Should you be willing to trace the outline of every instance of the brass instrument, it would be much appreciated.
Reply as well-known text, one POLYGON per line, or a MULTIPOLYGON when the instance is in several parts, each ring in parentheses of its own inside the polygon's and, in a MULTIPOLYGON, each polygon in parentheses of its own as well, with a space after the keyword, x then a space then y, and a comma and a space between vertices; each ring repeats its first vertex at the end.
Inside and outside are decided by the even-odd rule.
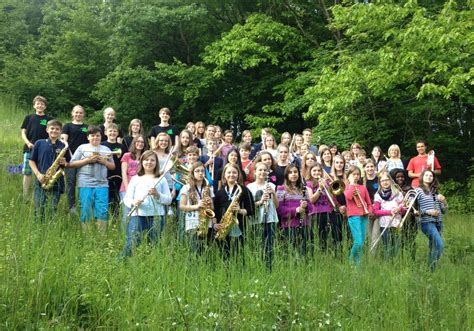
POLYGON ((345 188, 345 184, 344 181, 340 180, 335 180, 322 168, 324 176, 330 181, 329 185, 329 189, 330 193, 336 196, 338 196, 344 193, 345 188))
POLYGON ((435 154, 434 150, 432 150, 428 153, 427 162, 427 167, 433 172, 434 172, 435 154))
POLYGON ((180 179, 174 178, 174 182, 175 181, 181 185, 184 186, 186 182, 189 182, 190 174, 190 172, 188 168, 183 164, 181 162, 178 158, 175 158, 171 161, 173 162, 171 167, 169 171, 172 173, 180 175, 180 179))
POLYGON ((43 182, 41 186, 44 190, 48 190, 52 188, 53 186, 61 176, 64 176, 64 170, 61 166, 60 164, 60 160, 64 157, 69 147, 67 143, 68 142, 64 142, 65 146, 58 154, 51 166, 48 169, 45 174, 43 178, 43 182))
POLYGON ((99 156, 103 159, 105 160, 109 160, 114 157, 112 156, 118 156, 116 157, 120 158, 122 154, 122 150, 120 149, 113 151, 83 151, 83 153, 91 153, 93 157, 94 156, 98 155, 99 156))
MULTIPOLYGON (((328 192, 328 189, 327 190, 325 179, 321 178, 319 178, 318 181, 319 183, 323 182, 323 189, 327 197, 333 208, 334 209, 336 209, 336 205, 331 195, 332 193, 328 192)), ((329 189, 330 190, 331 190, 331 186, 329 189)))
POLYGON ((360 191, 356 188, 353 195, 354 201, 357 207, 359 208, 363 207, 364 213, 367 214, 369 213, 368 208, 366 204, 361 195, 360 191))
POLYGON ((220 240, 224 240, 227 236, 231 230, 234 225, 239 223, 238 221, 236 212, 234 211, 234 207, 239 206, 239 200, 241 195, 243 191, 241 187, 237 184, 237 189, 233 198, 230 204, 225 213, 222 217, 220 221, 220 226, 215 235, 215 239, 220 240))
POLYGON ((201 201, 202 201, 202 205, 199 209, 199 222, 197 230, 197 235, 200 237, 206 237, 208 232, 209 227, 208 227, 210 219, 215 217, 215 213, 212 209, 212 200, 210 192, 210 186, 207 180, 205 178, 204 180, 207 184, 203 190, 201 201))
MULTIPOLYGON (((410 212, 411 208, 413 208, 415 202, 419 194, 419 193, 412 189, 406 193, 402 202, 402 207, 407 209, 405 215, 400 222, 400 223, 396 229, 400 230, 410 212)), ((384 229, 379 236, 370 249, 370 251, 372 251, 383 236, 386 230, 390 227, 396 216, 397 215, 393 215, 390 220, 388 226, 384 228, 384 229)), ((402 192, 401 189, 400 192, 402 192)))

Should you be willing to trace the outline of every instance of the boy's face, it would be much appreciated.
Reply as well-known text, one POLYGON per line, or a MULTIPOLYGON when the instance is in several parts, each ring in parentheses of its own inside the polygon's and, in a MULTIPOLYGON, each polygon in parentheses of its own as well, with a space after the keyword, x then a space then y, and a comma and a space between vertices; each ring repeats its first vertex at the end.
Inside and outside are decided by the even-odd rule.
POLYGON ((104 118, 107 123, 112 123, 115 119, 115 112, 111 110, 109 111, 104 114, 104 118))
POLYGON ((163 111, 162 110, 159 114, 159 116, 161 120, 167 122, 168 120, 169 122, 170 116, 167 112, 163 111))
POLYGON ((118 130, 111 128, 107 130, 107 137, 110 139, 115 140, 118 136, 118 130))
POLYGON ((418 143, 416 146, 417 151, 419 155, 424 155, 426 152, 426 147, 424 143, 418 143))
POLYGON ((46 107, 45 103, 39 100, 36 100, 33 106, 37 113, 43 113, 46 108, 46 107))
POLYGON ((197 162, 199 156, 197 155, 199 154, 193 153, 188 153, 187 156, 187 162, 192 165, 193 164, 197 162))
POLYGON ((209 152, 213 152, 215 149, 216 145, 214 141, 209 141, 207 144, 207 148, 209 152))
POLYGON ((46 130, 51 140, 52 139, 58 139, 61 133, 62 132, 61 127, 53 125, 54 126, 48 126, 46 130))
POLYGON ((311 142, 311 132, 307 131, 303 132, 303 138, 305 143, 307 143, 311 142))
POLYGON ((366 159, 366 158, 365 154, 359 154, 358 157, 357 156, 359 162, 364 163, 366 159))
POLYGON ((89 143, 94 146, 99 146, 101 141, 101 134, 102 133, 98 132, 93 134, 88 134, 87 138, 88 138, 89 143))
POLYGON ((250 152, 249 150, 245 149, 239 149, 240 155, 241 155, 241 159, 246 160, 249 158, 250 152))

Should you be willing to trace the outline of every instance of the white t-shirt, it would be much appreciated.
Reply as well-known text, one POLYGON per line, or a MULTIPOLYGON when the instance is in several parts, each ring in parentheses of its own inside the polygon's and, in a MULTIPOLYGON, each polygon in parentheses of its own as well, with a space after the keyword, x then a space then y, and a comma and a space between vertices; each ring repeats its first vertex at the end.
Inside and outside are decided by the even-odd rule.
MULTIPOLYGON (((278 217, 276 209, 272 199, 269 199, 268 206, 268 212, 266 222, 269 223, 278 223, 278 217)), ((255 216, 251 222, 253 224, 260 224, 265 222, 265 206, 263 205, 258 207, 258 211, 255 216)), ((247 187, 253 195, 255 202, 258 202, 255 200, 257 192, 264 189, 266 185, 259 185, 255 182, 251 182, 247 187)), ((272 183, 268 183, 274 191, 275 191, 275 185, 272 183)))
MULTIPOLYGON (((107 167, 100 163, 91 163, 82 166, 78 170, 78 187, 108 187, 107 172, 107 167)), ((107 147, 102 145, 98 146, 94 146, 88 143, 79 146, 76 150, 71 159, 71 161, 78 161, 87 158, 91 156, 95 153, 104 153, 100 156, 106 157, 112 151, 107 147)))
MULTIPOLYGON (((185 231, 194 230, 198 228, 199 224, 199 210, 195 210, 191 211, 186 211, 185 214, 185 231)), ((186 195, 187 199, 187 205, 192 205, 197 203, 191 203, 189 196, 190 185, 188 184, 184 186, 183 186, 180 192, 180 196, 185 195, 186 195)), ((198 202, 201 201, 202 195, 202 194, 197 193, 198 202)), ((211 186, 210 189, 210 195, 212 199, 214 196, 213 191, 211 186)), ((208 225, 208 227, 212 227, 212 222, 210 221, 208 225)), ((201 191, 201 187, 198 187, 198 193, 200 189, 201 191)))

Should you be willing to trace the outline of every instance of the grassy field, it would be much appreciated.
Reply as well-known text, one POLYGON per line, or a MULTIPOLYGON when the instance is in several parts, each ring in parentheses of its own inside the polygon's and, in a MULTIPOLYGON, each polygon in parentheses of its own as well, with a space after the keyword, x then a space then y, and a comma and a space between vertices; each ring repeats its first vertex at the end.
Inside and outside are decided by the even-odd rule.
POLYGON ((189 255, 186 247, 176 242, 176 227, 171 220, 158 247, 143 245, 132 258, 122 263, 116 258, 125 240, 114 222, 105 234, 94 231, 83 233, 76 218, 66 214, 65 198, 61 201, 59 215, 44 224, 34 224, 32 204, 21 199, 21 176, 7 173, 6 166, 19 164, 21 159, 21 144, 19 130, 25 111, 0 102, 1 157, 0 184, 0 329, 90 329, 103 328, 126 329, 310 329, 407 330, 470 330, 474 329, 473 270, 473 247, 474 219, 472 215, 447 215, 444 235, 446 247, 437 271, 433 273, 428 272, 426 262, 428 241, 421 233, 417 238, 418 248, 415 260, 401 255, 389 263, 378 257, 366 257, 360 269, 350 267, 346 258, 341 261, 317 252, 314 257, 306 260, 282 253, 283 243, 277 242, 273 272, 269 274, 261 260, 257 241, 251 238, 246 242, 244 267, 234 261, 224 264, 216 252, 212 251, 205 257, 195 258, 189 255))

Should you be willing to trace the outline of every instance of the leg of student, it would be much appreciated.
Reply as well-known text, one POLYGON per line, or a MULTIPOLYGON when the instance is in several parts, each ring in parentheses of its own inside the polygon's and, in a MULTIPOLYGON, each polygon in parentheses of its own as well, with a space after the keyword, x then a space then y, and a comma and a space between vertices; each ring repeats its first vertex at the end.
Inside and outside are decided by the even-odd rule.
POLYGON ((429 241, 429 249, 428 260, 429 266, 431 271, 434 271, 437 263, 441 256, 442 252, 444 248, 444 244, 439 231, 440 229, 435 222, 425 222, 421 224, 421 229, 424 234, 428 237, 429 241))
POLYGON ((336 256, 337 256, 341 253, 342 247, 342 219, 338 217, 338 216, 335 212, 331 212, 329 215, 329 219, 331 231, 331 233, 333 241, 333 248, 336 256))
POLYGON ((263 242, 264 260, 266 264, 267 269, 270 271, 272 270, 273 252, 273 240, 275 228, 275 223, 266 223, 261 225, 265 228, 263 228, 263 232, 262 237, 263 242))
POLYGON ((45 209, 47 201, 45 191, 41 188, 41 184, 40 183, 36 181, 34 188, 34 206, 35 204, 34 213, 34 221, 43 223, 45 219, 45 209))
POLYGON ((93 206, 94 216, 97 221, 98 226, 101 231, 105 231, 107 226, 108 214, 108 191, 109 193, 108 187, 97 187, 92 189, 93 199, 93 206))
POLYGON ((66 192, 68 204, 68 207, 71 212, 74 213, 76 208, 76 183, 77 179, 76 177, 77 173, 77 169, 75 168, 67 168, 65 169, 66 175, 66 192))
POLYGON ((29 152, 25 152, 23 156, 23 166, 22 170, 23 178, 23 198, 25 199, 29 199, 31 185, 32 183, 32 170, 30 166, 29 165, 30 154, 29 152))
POLYGON ((364 240, 366 233, 367 216, 350 216, 348 221, 351 232, 353 239, 353 245, 351 250, 350 261, 356 264, 360 264, 361 259, 362 255, 364 240))
MULTIPOLYGON (((122 213, 121 226, 121 230, 125 232, 127 229, 127 223, 129 218, 128 215, 130 211, 130 207, 129 209, 124 203, 122 203, 122 213)), ((125 192, 120 192, 120 198, 122 202, 123 202, 123 198, 125 197, 125 192)))
POLYGON ((321 251, 325 252, 327 249, 327 239, 329 230, 328 226, 328 213, 316 213, 317 217, 319 245, 321 251))
POLYGON ((140 217, 138 216, 131 216, 128 224, 127 231, 126 241, 125 246, 122 253, 122 256, 126 257, 131 256, 133 247, 134 247, 138 246, 141 240, 141 224, 140 217))

